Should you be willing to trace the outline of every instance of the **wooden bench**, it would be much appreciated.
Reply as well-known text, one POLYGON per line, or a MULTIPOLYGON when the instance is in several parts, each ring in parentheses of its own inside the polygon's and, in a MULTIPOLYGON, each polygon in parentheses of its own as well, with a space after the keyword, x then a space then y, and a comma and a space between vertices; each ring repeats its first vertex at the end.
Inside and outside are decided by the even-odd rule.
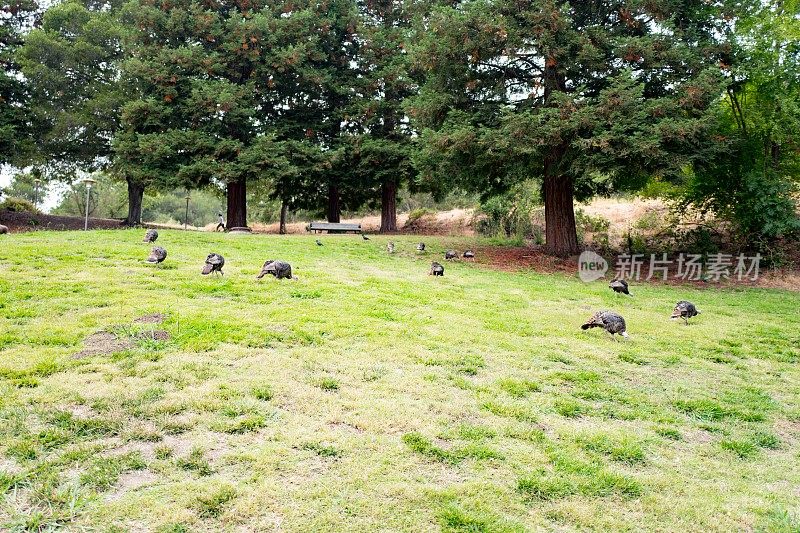
POLYGON ((312 222, 306 226, 306 231, 320 232, 325 231, 329 233, 348 233, 346 232, 362 233, 361 224, 345 223, 313 222, 312 222))

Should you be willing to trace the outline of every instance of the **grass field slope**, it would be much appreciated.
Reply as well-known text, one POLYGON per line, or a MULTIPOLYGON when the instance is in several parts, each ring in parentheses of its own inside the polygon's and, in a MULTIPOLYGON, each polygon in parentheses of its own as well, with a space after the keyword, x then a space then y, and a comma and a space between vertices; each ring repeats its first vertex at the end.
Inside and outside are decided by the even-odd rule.
POLYGON ((535 531, 539 530, 796 531, 800 530, 800 293, 774 290, 702 289, 652 284, 632 286, 633 298, 616 295, 602 281, 590 284, 559 274, 509 273, 467 263, 448 264, 443 278, 428 277, 429 263, 448 247, 465 248, 465 239, 427 238, 428 255, 417 255, 413 238, 396 237, 397 253, 388 256, 384 237, 322 236, 318 247, 313 236, 238 236, 164 230, 157 241, 169 254, 160 267, 143 263, 151 247, 141 242, 143 231, 43 232, 4 236, 0 242, 0 530, 149 531, 535 531), (630 340, 616 343, 602 330, 581 331, 579 325, 598 309, 615 309, 627 319, 630 340), (254 279, 266 259, 288 260, 299 280, 254 279), (687 326, 668 319, 676 300, 691 300, 704 312, 687 326), (212 251, 225 256, 224 277, 200 276, 203 260, 212 251))

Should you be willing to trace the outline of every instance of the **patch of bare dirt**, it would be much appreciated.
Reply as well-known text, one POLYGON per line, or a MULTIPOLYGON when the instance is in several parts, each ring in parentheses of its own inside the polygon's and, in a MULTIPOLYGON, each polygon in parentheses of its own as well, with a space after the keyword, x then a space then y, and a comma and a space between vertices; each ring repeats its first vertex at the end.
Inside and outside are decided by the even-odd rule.
POLYGON ((338 429, 342 430, 346 432, 357 433, 363 433, 364 431, 361 427, 347 422, 341 421, 333 421, 328 424, 331 429, 338 429))
POLYGON ((113 490, 106 497, 106 501, 114 501, 120 499, 127 493, 138 489, 145 486, 150 485, 158 481, 158 476, 154 473, 148 470, 140 470, 128 472, 121 474, 113 490))
POLYGON ((114 334, 109 332, 101 331, 88 336, 84 341, 84 349, 72 356, 76 360, 98 355, 106 355, 125 350, 130 349, 134 346, 133 342, 129 339, 121 338, 114 334))
POLYGON ((171 337, 167 331, 161 330, 155 330, 151 331, 140 332, 135 337, 140 340, 168 341, 171 337))
POLYGON ((170 340, 171 336, 167 331, 160 330, 138 332, 133 338, 121 337, 113 333, 106 331, 101 331, 93 334, 85 338, 84 343, 84 349, 77 353, 73 354, 73 359, 80 359, 100 355, 107 355, 133 348, 135 345, 135 340, 145 340, 166 341, 170 340))
POLYGON ((151 314, 145 315, 134 320, 134 323, 143 324, 159 324, 164 322, 165 318, 164 314, 158 313, 151 314))
POLYGON ((527 269, 545 273, 558 272, 573 274, 577 273, 577 260, 559 258, 547 255, 539 247, 504 247, 494 246, 473 248, 476 254, 474 262, 478 265, 498 270, 514 272, 527 269))

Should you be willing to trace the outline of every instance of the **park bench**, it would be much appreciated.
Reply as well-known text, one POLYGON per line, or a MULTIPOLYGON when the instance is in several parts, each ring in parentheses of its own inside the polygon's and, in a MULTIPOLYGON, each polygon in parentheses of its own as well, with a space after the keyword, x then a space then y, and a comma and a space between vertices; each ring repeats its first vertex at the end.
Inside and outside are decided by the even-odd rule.
POLYGON ((318 222, 311 222, 306 227, 306 231, 320 232, 325 231, 329 233, 345 233, 349 232, 360 233, 362 232, 361 225, 352 223, 340 223, 318 222))

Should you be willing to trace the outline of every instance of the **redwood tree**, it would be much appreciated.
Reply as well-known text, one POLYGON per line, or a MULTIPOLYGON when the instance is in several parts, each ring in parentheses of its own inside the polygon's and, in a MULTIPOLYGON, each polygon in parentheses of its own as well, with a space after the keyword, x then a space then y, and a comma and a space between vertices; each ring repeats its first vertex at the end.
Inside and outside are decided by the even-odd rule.
POLYGON ((647 2, 636 0, 573 1, 533 0, 490 0, 437 8, 420 26, 414 53, 416 71, 424 81, 420 94, 409 101, 408 112, 423 130, 417 164, 432 190, 455 184, 490 196, 525 178, 537 177, 541 180, 545 209, 547 249, 558 256, 579 252, 572 201, 602 191, 640 187, 652 173, 674 174, 705 153, 710 123, 708 108, 720 93, 719 68, 720 52, 714 38, 719 8, 704 0, 647 2))
POLYGON ((416 84, 409 74, 409 59, 406 48, 411 32, 415 3, 420 8, 419 3, 389 0, 363 0, 358 3, 360 13, 358 61, 359 77, 355 85, 358 96, 356 101, 357 111, 355 118, 361 138, 358 142, 358 154, 360 180, 364 187, 372 187, 376 190, 381 206, 381 232, 397 231, 396 195, 399 187, 410 180, 414 174, 410 161, 411 151, 411 131, 403 107, 404 100, 416 92, 416 84))
POLYGON ((127 104, 123 116, 123 130, 117 137, 116 152, 122 161, 133 163, 127 168, 141 175, 157 176, 173 185, 192 188, 212 185, 225 190, 227 198, 227 227, 243 227, 247 225, 247 181, 260 178, 256 169, 250 162, 257 140, 266 127, 263 92, 271 90, 257 82, 269 77, 263 71, 272 69, 275 18, 264 2, 252 2, 248 0, 200 3, 189 0, 143 0, 126 5, 125 20, 137 30, 131 33, 130 56, 125 63, 125 73, 143 97, 127 104))

